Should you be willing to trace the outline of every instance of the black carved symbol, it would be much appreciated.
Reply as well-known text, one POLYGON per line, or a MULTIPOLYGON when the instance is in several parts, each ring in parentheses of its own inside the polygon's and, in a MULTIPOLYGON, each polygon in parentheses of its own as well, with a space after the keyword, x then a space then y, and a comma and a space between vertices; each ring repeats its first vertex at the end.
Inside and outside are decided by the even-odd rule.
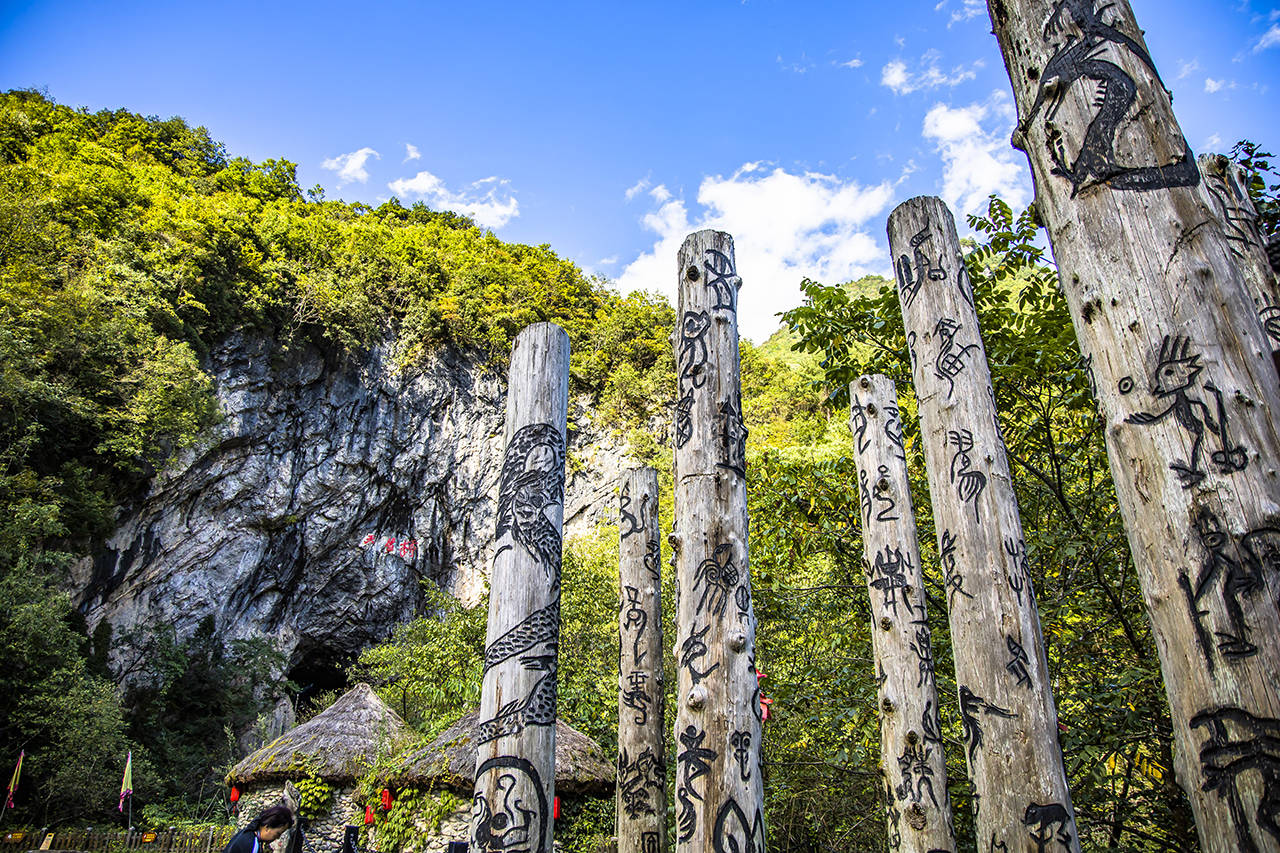
POLYGON ((1023 822, 1028 828, 1029 836, 1036 846, 1037 853, 1046 853, 1051 850, 1051 844, 1056 848, 1059 844, 1063 850, 1070 850, 1073 842, 1073 836, 1071 830, 1071 816, 1063 804, 1053 803, 1043 805, 1031 803, 1024 813, 1023 822))
POLYGON ((1217 205, 1221 220, 1225 227, 1225 235, 1229 242, 1228 247, 1238 260, 1245 258, 1250 246, 1265 246, 1244 188, 1224 171, 1209 169, 1206 187, 1217 205))
POLYGON ((900 849, 901 843, 901 828, 899 823, 901 818, 901 812, 897 807, 897 802, 890 782, 886 779, 885 786, 885 800, 889 831, 888 843, 890 848, 894 850, 900 849))
POLYGON ((755 666, 755 655, 753 649, 748 656, 748 670, 755 684, 751 701, 751 707, 758 722, 763 723, 763 706, 761 700, 762 693, 760 685, 760 678, 755 666))
POLYGON ((729 742, 735 759, 739 766, 739 773, 742 781, 750 781, 750 768, 749 764, 751 755, 752 736, 749 731, 733 731, 730 736, 729 742))
POLYGON ((932 654, 930 632, 926 622, 918 621, 914 637, 909 646, 918 658, 918 674, 917 687, 921 687, 928 683, 932 683, 934 676, 934 662, 932 654))
POLYGON ((749 618, 751 605, 751 595, 748 583, 744 582, 735 589, 735 601, 740 621, 745 621, 749 618))
POLYGON ((693 681, 693 686, 697 685, 719 666, 718 661, 706 670, 700 672, 694 665, 694 661, 699 660, 709 654, 709 648, 704 640, 711 627, 709 623, 700 631, 695 628, 681 646, 681 665, 689 670, 693 681))
POLYGON ((640 596, 640 591, 635 587, 625 586, 624 591, 626 598, 624 604, 626 608, 623 631, 631 631, 634 627, 635 635, 633 642, 633 665, 637 666, 641 665, 646 654, 640 651, 640 647, 648 621, 648 614, 643 608, 640 596))
POLYGON ((489 771, 501 771, 489 796, 477 793, 473 800, 473 848, 480 853, 547 853, 546 839, 548 823, 551 817, 544 788, 536 768, 527 760, 513 756, 498 756, 484 761, 476 771, 477 782, 489 771))
POLYGON ((900 597, 909 614, 913 612, 914 605, 911 599, 912 590, 907 575, 913 567, 900 548, 886 545, 883 549, 876 552, 872 564, 869 568, 870 586, 880 591, 882 595, 882 605, 886 611, 891 611, 896 617, 898 600, 900 597))
POLYGON ((915 331, 908 331, 906 337, 908 348, 908 353, 913 372, 914 372, 917 366, 917 354, 916 349, 917 335, 915 331))
POLYGON ((1022 686, 1032 689, 1032 681, 1028 670, 1029 664, 1029 659, 1021 644, 1010 635, 1006 635, 1006 642, 1007 649, 1010 655, 1010 659, 1006 666, 1006 670, 1015 677, 1018 686, 1022 686))
POLYGON ((1139 42, 1103 20, 1103 13, 1113 5, 1103 0, 1057 0, 1044 29, 1044 41, 1050 44, 1061 38, 1057 51, 1042 70, 1038 94, 1019 130, 1024 131, 1048 102, 1044 117, 1048 145, 1055 167, 1051 173, 1070 179, 1074 195, 1095 184, 1105 184, 1113 189, 1146 191, 1165 188, 1197 186, 1201 174, 1184 138, 1168 148, 1181 148, 1182 153, 1163 165, 1126 165, 1118 162, 1115 148, 1117 135, 1124 123, 1134 121, 1129 112, 1137 100, 1138 84, 1119 65, 1102 58, 1109 44, 1128 51, 1146 66, 1157 85, 1164 87, 1149 55, 1139 42), (1067 142, 1054 122, 1058 109, 1066 102, 1075 82, 1090 80, 1097 87, 1093 114, 1074 160, 1068 163, 1067 142))
POLYGON ((976 521, 980 524, 980 508, 978 499, 987 485, 987 479, 984 474, 971 468, 972 460, 970 454, 974 447, 974 438, 972 432, 966 429, 948 431, 949 444, 956 448, 950 467, 950 482, 956 486, 958 496, 962 502, 972 501, 976 521))
POLYGON ((887 674, 884 669, 882 663, 878 663, 877 668, 878 672, 876 680, 876 686, 878 691, 887 681, 887 674))
POLYGON ((1013 719, 1017 714, 989 702, 973 693, 967 686, 961 685, 959 689, 960 713, 962 722, 963 736, 968 745, 968 757, 973 761, 976 751, 982 746, 983 736, 980 714, 984 714, 1013 719))
POLYGON ((1023 603, 1023 592, 1027 591, 1029 600, 1034 600, 1034 592, 1032 588, 1029 562, 1025 542, 1017 539, 1007 538, 1004 542, 1004 548, 1010 559, 1010 568, 1006 573, 1006 578, 1009 586, 1015 593, 1020 607, 1023 603))
POLYGON ((851 400, 851 413, 850 426, 856 440, 856 449, 859 454, 865 453, 869 445, 869 440, 866 435, 869 423, 866 407, 865 408, 856 397, 851 400))
POLYGON ((940 537, 939 550, 939 558, 944 570, 944 587, 948 593, 948 606, 954 606, 954 597, 957 593, 971 600, 974 596, 963 589, 963 577, 956 568, 956 547, 957 537, 947 528, 940 537))
POLYGON ((483 671, 486 672, 493 667, 515 656, 534 650, 531 660, 539 660, 557 654, 560 619, 560 604, 558 595, 553 602, 543 609, 536 611, 498 638, 485 649, 483 671))
POLYGON ((927 788, 930 800, 936 808, 938 804, 933 787, 934 771, 929 762, 931 756, 932 748, 924 742, 919 741, 906 745, 902 755, 898 757, 897 762, 903 780, 895 790, 898 800, 909 800, 915 803, 922 803, 923 793, 927 788))
POLYGON ((709 357, 706 335, 711 326, 710 316, 706 311, 698 312, 685 311, 680 328, 681 337, 678 355, 677 400, 675 411, 677 448, 683 448, 692 437, 692 410, 695 390, 703 387, 708 379, 705 370, 709 357))
POLYGON ((750 821, 734 798, 729 798, 719 810, 713 832, 713 848, 716 853, 766 853, 765 832, 762 813, 758 810, 750 821))
POLYGON ((746 461, 746 442, 748 431, 743 424, 742 413, 736 400, 730 398, 720 405, 720 438, 722 461, 717 463, 717 467, 723 468, 745 477, 746 461))
POLYGON ((1275 569, 1279 564, 1276 557, 1280 554, 1280 528, 1264 526, 1248 532, 1236 544, 1224 530, 1219 518, 1206 508, 1201 508, 1194 521, 1199 540, 1207 553, 1194 585, 1186 572, 1180 573, 1179 580, 1196 626, 1198 641, 1211 671, 1215 668, 1212 647, 1204 621, 1210 612, 1201 608, 1201 604, 1214 585, 1220 585, 1222 602, 1227 612, 1231 630, 1216 630, 1218 652, 1229 660, 1254 656, 1258 650, 1249 637, 1251 630, 1245 619, 1241 597, 1252 597, 1264 587, 1263 568, 1275 569))
MULTIPOLYGON (((1271 304, 1263 307, 1259 313, 1259 317, 1268 336, 1273 342, 1280 342, 1280 305, 1271 304)), ((1280 248, 1280 241, 1276 244, 1280 248)), ((1280 268, 1276 270, 1280 273, 1280 268)))
POLYGON ((939 711, 933 707, 933 700, 929 699, 922 714, 921 726, 923 739, 927 743, 933 742, 941 744, 942 740, 939 711))
POLYGON ((1096 400, 1098 393, 1098 387, 1096 379, 1096 375, 1093 366, 1093 359, 1092 355, 1082 356, 1078 363, 1079 367, 1085 374, 1091 396, 1096 400))
POLYGON ((859 469, 859 486, 860 506, 865 524, 869 524, 871 519, 872 504, 869 483, 869 479, 865 469, 859 469))
POLYGON ((637 820, 643 816, 656 814, 653 798, 655 793, 661 790, 665 780, 665 770, 661 761, 652 748, 646 746, 634 760, 630 759, 625 747, 620 752, 618 760, 618 785, 624 811, 631 820, 637 820))
POLYGON ((695 572, 694 587, 695 592, 701 587, 701 595, 695 610, 696 614, 701 614, 706 606, 709 615, 722 616, 726 605, 729 590, 738 584, 740 574, 733 560, 733 545, 726 543, 715 546, 711 556, 700 563, 695 572))
POLYGON ((693 782, 700 777, 709 773, 711 769, 710 762, 716 760, 719 753, 703 746, 706 736, 706 731, 700 731, 694 726, 690 724, 679 737, 680 743, 684 748, 677 756, 680 778, 677 794, 681 807, 678 819, 679 841, 686 841, 691 837, 696 829, 697 819, 696 808, 691 800, 703 801, 703 797, 693 786, 693 782))
POLYGON ((1227 416, 1221 392, 1211 383, 1205 383, 1203 388, 1215 398, 1217 418, 1203 400, 1190 395, 1189 391, 1203 369, 1199 354, 1191 352, 1189 338, 1164 336, 1156 368, 1152 376, 1151 393, 1158 398, 1172 398, 1169 407, 1158 413, 1137 412, 1127 417, 1125 422, 1144 425, 1158 423, 1171 415, 1194 439, 1188 463, 1174 462, 1169 466, 1178 476, 1184 488, 1189 488, 1203 480, 1205 473, 1200 467, 1200 455, 1206 429, 1218 437, 1220 449, 1211 453, 1210 457, 1222 473, 1241 471, 1247 467, 1247 448, 1232 443, 1228 434, 1227 416))
POLYGON ((899 408, 892 404, 887 404, 884 409, 886 413, 886 417, 884 430, 887 438, 896 449, 895 457, 905 461, 905 449, 899 408))
POLYGON ((1134 389, 1136 384, 1134 380, 1131 376, 1125 376, 1120 379, 1118 383, 1118 390, 1121 395, 1129 395, 1134 389))
POLYGON ((662 853, 659 844, 659 833, 652 831, 647 831, 642 833, 641 840, 641 853, 662 853))
POLYGON ((920 248, 932 239, 927 226, 910 239, 910 243, 913 253, 913 258, 909 260, 905 254, 900 256, 897 266, 897 274, 904 310, 909 308, 918 294, 926 279, 933 281, 944 281, 947 277, 946 271, 941 265, 941 257, 936 263, 920 248))
POLYGON ((647 540, 646 549, 643 559, 643 565, 653 580, 660 581, 660 546, 656 537, 651 537, 647 540))
POLYGON ((736 294, 741 285, 741 279, 736 273, 732 260, 726 254, 714 249, 706 249, 706 277, 705 286, 713 289, 716 301, 711 310, 736 310, 736 294))
MULTIPOLYGON (((629 510, 632 500, 630 493, 630 483, 623 485, 620 495, 620 514, 621 518, 620 531, 620 538, 625 539, 634 534, 644 532, 644 524, 629 510)), ((641 516, 644 516, 644 506, 648 500, 648 495, 643 495, 642 500, 641 516)))
POLYGON ((1003 842, 998 841, 996 834, 993 832, 990 840, 988 853, 1008 853, 1008 846, 1003 842))
POLYGON ((974 294, 971 278, 963 259, 960 259, 957 265, 956 285, 962 297, 971 307, 975 307, 974 294))
POLYGON ((629 673, 627 677, 627 686, 622 692, 622 698, 624 705, 633 709, 637 712, 634 718, 635 724, 642 726, 646 724, 649 707, 653 700, 647 689, 648 672, 637 670, 629 673))
POLYGON ((546 515, 548 508, 562 506, 565 476, 565 454, 563 437, 557 428, 549 424, 530 424, 516 431, 507 447, 501 471, 497 513, 496 538, 501 544, 494 557, 513 546, 502 538, 507 534, 541 567, 554 588, 560 582, 561 533, 546 515))
POLYGON ((881 522, 887 522, 899 520, 899 516, 893 513, 896 508, 896 502, 889 494, 888 466, 879 465, 876 486, 872 494, 874 502, 882 505, 876 515, 875 520, 881 522))
POLYGON ((956 378, 963 372, 968 365, 966 358, 971 351, 978 349, 977 343, 957 347, 955 339, 963 327, 957 322, 949 318, 942 318, 935 325, 933 333, 939 342, 939 349, 935 361, 935 376, 939 379, 948 382, 949 386, 947 396, 948 400, 952 397, 956 378))
POLYGON ((1227 801, 1237 837, 1238 849, 1244 853, 1253 853, 1268 846, 1267 839, 1254 838, 1238 785, 1240 776, 1255 771, 1263 786, 1255 816, 1257 826, 1272 836, 1271 845, 1280 839, 1280 720, 1259 716, 1235 707, 1222 707, 1201 712, 1190 720, 1190 729, 1206 728, 1208 737, 1198 756, 1205 779, 1201 790, 1215 792, 1227 801))
POLYGON ((554 725, 556 716, 556 699, 557 695, 556 662, 553 656, 536 658, 525 658, 520 662, 528 669, 545 670, 546 674, 536 682, 526 697, 514 700, 502 706, 494 717, 478 724, 475 735, 477 744, 487 743, 500 737, 517 734, 529 725, 544 726, 554 725))

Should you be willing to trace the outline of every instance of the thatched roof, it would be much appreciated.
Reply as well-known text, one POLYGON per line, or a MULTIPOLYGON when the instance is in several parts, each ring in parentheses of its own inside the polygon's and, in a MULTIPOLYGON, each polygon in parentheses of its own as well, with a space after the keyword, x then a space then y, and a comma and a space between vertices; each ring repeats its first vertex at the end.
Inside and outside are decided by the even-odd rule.
MULTIPOLYGON (((386 780, 392 785, 434 785, 446 787, 470 794, 473 788, 477 751, 474 734, 479 722, 479 710, 466 715, 440 735, 431 744, 408 754, 401 769, 386 780)), ((597 743, 562 720, 556 720, 556 791, 567 794, 606 795, 612 793, 615 777, 614 765, 604 758, 603 751, 597 743)))
POLYGON ((226 781, 230 784, 261 783, 316 774, 324 780, 350 780, 363 776, 379 754, 396 748, 412 737, 412 732, 401 718, 378 697, 370 686, 362 683, 355 686, 328 708, 307 722, 287 732, 242 760, 227 774, 226 781))

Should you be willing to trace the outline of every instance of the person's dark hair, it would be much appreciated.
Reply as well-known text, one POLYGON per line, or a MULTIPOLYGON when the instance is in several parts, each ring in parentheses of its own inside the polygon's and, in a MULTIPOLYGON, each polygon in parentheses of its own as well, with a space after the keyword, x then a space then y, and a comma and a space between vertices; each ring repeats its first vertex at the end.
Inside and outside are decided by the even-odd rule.
POLYGON ((294 822, 293 816, 289 809, 281 805, 277 805, 264 810, 254 822, 256 828, 290 828, 294 822))

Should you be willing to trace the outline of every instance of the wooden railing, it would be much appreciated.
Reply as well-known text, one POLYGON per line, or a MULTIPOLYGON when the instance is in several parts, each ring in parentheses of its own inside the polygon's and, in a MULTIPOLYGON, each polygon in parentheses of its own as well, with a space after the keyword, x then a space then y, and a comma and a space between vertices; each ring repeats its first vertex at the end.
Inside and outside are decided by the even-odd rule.
POLYGON ((41 850, 81 853, 112 853, 116 851, 138 851, 142 853, 220 853, 236 831, 232 826, 203 829, 149 831, 63 830, 46 833, 35 831, 14 831, 0 835, 0 853, 12 853, 41 850))

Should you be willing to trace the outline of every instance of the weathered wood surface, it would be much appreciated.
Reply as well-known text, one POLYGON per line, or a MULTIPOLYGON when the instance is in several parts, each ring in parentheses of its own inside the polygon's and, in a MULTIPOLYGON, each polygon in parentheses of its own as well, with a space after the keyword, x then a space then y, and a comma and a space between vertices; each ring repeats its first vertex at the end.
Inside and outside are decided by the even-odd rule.
POLYGON ((487 629, 471 834, 471 849, 477 853, 512 850, 514 842, 525 837, 529 853, 552 853, 558 638, 560 623, 560 586, 569 355, 569 340, 564 331, 552 323, 538 323, 521 330, 515 341, 510 360, 504 458, 500 474, 495 554, 490 577, 490 600, 487 629))
POLYGON ((657 470, 647 466, 626 471, 620 492, 619 709, 616 807, 617 853, 661 853, 666 850, 666 819, 667 811, 664 704, 663 641, 657 470))
POLYGON ((761 852, 765 849, 761 755, 762 716, 754 660, 755 629, 748 564, 745 470, 745 431, 741 417, 737 299, 741 281, 735 270, 733 240, 728 234, 706 230, 687 236, 678 256, 679 294, 676 331, 677 395, 675 410, 675 531, 672 535, 677 571, 678 597, 677 626, 676 813, 677 853, 761 852))
POLYGON ((1246 190, 1246 179, 1242 168, 1224 155, 1208 154, 1197 158, 1204 199, 1222 227, 1231 254, 1241 271, 1256 311, 1270 342, 1274 362, 1280 370, 1280 278, 1272 266, 1258 222, 1258 213, 1246 190))
POLYGON ((940 199, 924 196, 902 203, 889 216, 888 233, 909 345, 950 623, 960 709, 971 781, 975 792, 977 836, 983 849, 1079 851, 1080 847, 1058 739, 1058 720, 1047 672, 1042 636, 1016 497, 995 409, 994 391, 974 305, 972 286, 964 267, 953 217, 940 199), (1037 847, 1043 838, 1051 839, 1052 847, 1037 847))
POLYGON ((1204 203, 1197 166, 1127 0, 987 0, 1014 91, 1019 119, 1014 142, 1028 154, 1037 189, 1036 207, 1046 223, 1072 319, 1106 425, 1107 447, 1119 504, 1159 653, 1172 715, 1177 776, 1192 803, 1201 844, 1206 851, 1280 850, 1280 756, 1274 746, 1280 734, 1280 496, 1280 394, 1269 341, 1223 225, 1204 203))
POLYGON ((890 849, 906 853, 956 850, 936 687, 931 636, 927 615, 921 561, 895 384, 883 375, 862 376, 850 385, 850 426, 853 433, 864 556, 863 564, 872 610, 872 634, 880 707, 881 770, 884 776, 890 849))

